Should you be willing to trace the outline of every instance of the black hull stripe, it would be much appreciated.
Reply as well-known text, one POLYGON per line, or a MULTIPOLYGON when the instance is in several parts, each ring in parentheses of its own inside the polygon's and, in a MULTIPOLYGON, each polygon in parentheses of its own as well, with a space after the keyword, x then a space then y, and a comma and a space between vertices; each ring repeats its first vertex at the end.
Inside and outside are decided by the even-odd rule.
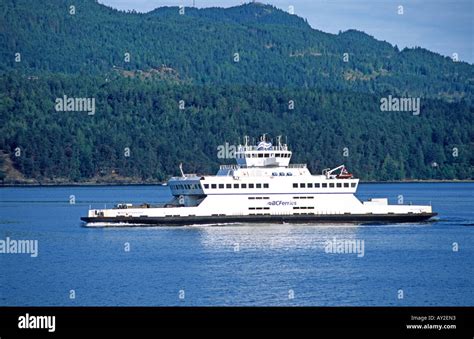
POLYGON ((181 225, 208 224, 233 223, 332 223, 336 222, 349 223, 388 223, 393 222, 397 223, 406 222, 419 222, 426 221, 432 217, 437 215, 437 213, 418 213, 416 214, 356 214, 322 215, 272 215, 250 216, 202 216, 180 217, 82 217, 81 220, 90 223, 119 223, 149 225, 168 225, 172 226, 181 225))

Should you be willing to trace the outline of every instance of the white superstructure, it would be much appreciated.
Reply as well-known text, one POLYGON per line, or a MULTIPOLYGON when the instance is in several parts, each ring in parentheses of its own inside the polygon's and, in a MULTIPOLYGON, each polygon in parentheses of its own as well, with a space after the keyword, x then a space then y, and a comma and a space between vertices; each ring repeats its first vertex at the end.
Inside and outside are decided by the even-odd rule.
POLYGON ((129 204, 121 204, 112 209, 90 209, 87 217, 81 218, 91 226, 95 223, 114 222, 130 224, 188 224, 232 222, 321 222, 340 221, 344 222, 399 221, 422 221, 434 216, 431 206, 421 205, 389 205, 387 199, 372 199, 368 201, 361 201, 354 195, 360 181, 352 177, 342 165, 332 170, 324 170, 321 175, 312 175, 305 164, 290 164, 292 153, 286 144, 282 144, 279 137, 276 146, 266 140, 264 135, 257 145, 249 145, 247 136, 244 144, 238 146, 235 156, 237 165, 222 165, 215 176, 204 176, 193 174, 184 174, 181 169, 182 176, 172 178, 167 182, 174 198, 164 206, 154 207, 149 205, 133 206, 129 204))

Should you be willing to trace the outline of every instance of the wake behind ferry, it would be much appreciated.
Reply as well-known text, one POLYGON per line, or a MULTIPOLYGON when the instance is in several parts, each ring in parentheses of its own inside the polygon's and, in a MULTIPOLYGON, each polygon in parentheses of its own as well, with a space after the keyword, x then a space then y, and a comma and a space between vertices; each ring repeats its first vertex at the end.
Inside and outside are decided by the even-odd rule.
POLYGON ((244 137, 244 144, 239 145, 235 154, 237 165, 222 165, 215 176, 202 176, 194 174, 185 174, 180 164, 181 176, 171 178, 167 184, 173 197, 168 203, 161 205, 144 204, 136 206, 126 203, 122 203, 111 209, 90 209, 87 217, 80 218, 86 222, 85 226, 178 225, 237 223, 391 223, 426 221, 436 215, 428 205, 389 205, 387 197, 361 201, 355 196, 359 183, 359 179, 354 178, 343 165, 332 169, 324 169, 320 175, 312 175, 305 164, 290 164, 292 153, 286 144, 282 144, 280 136, 275 146, 263 136, 257 144, 249 145, 249 137, 244 137))

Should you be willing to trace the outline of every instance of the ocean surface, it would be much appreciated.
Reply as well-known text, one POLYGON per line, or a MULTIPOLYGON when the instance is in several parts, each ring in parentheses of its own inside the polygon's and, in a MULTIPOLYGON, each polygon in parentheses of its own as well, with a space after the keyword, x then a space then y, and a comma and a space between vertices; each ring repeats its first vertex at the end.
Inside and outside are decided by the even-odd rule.
POLYGON ((0 188, 0 240, 37 240, 39 255, 0 253, 0 306, 104 305, 153 306, 259 305, 360 306, 374 305, 387 306, 474 305, 474 183, 406 183, 400 184, 360 184, 358 198, 388 197, 391 203, 396 203, 402 194, 405 203, 430 203, 438 214, 438 221, 431 223, 360 226, 338 225, 249 225, 123 228, 84 228, 80 220, 90 206, 98 208, 121 202, 165 202, 170 196, 166 187, 150 186, 0 188), (353 239, 364 245, 362 253, 328 253, 327 242, 338 243, 353 239))

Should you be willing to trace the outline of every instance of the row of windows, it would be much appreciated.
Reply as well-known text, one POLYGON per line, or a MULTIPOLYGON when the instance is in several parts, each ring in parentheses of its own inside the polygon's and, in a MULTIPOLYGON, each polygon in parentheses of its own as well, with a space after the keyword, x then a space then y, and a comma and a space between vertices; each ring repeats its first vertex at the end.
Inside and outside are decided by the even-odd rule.
MULTIPOLYGON (((272 172, 272 176, 285 176, 285 173, 283 172, 272 172)), ((294 175, 290 172, 287 172, 286 175, 287 176, 291 176, 294 175)))
POLYGON ((314 207, 293 207, 293 209, 314 209, 314 207))
POLYGON ((236 158, 265 158, 274 157, 289 158, 291 154, 287 153, 241 153, 236 153, 236 158))
POLYGON ((254 199, 260 200, 264 199, 267 200, 270 198, 268 197, 248 197, 249 200, 256 200, 254 199))
POLYGON ((343 188, 341 187, 348 188, 350 187, 355 188, 357 183, 353 182, 349 183, 349 182, 342 183, 338 182, 340 183, 314 183, 293 183, 293 188, 320 188, 320 187, 325 188, 329 187, 332 188, 336 187, 339 188, 343 188))
POLYGON ((247 209, 252 210, 268 210, 271 208, 267 207, 250 207, 247 209))
POLYGON ((179 184, 177 185, 171 185, 171 188, 174 189, 202 189, 201 185, 199 184, 179 184))
POLYGON ((297 196, 293 197, 293 199, 314 199, 314 197, 312 196, 297 196))
MULTIPOLYGON (((269 183, 256 183, 258 184, 248 183, 250 184, 243 183, 241 184, 235 183, 233 184, 204 184, 204 188, 219 189, 233 189, 231 188, 238 189, 269 188, 269 183)), ((333 188, 335 187, 340 188, 344 187, 345 188, 356 188, 356 182, 346 182, 342 183, 337 183, 293 183, 293 188, 329 188, 333 188)), ((199 184, 180 184, 176 185, 171 185, 171 189, 202 189, 202 186, 199 184)), ((306 197, 293 197, 296 199, 303 199, 306 197)))
POLYGON ((204 188, 207 189, 209 188, 214 189, 225 189, 223 188, 230 189, 232 188, 237 189, 245 189, 250 188, 248 189, 258 188, 256 189, 263 188, 269 188, 269 184, 267 183, 256 183, 258 184, 248 183, 250 184, 243 183, 241 184, 236 183, 232 184, 204 184, 204 188))

